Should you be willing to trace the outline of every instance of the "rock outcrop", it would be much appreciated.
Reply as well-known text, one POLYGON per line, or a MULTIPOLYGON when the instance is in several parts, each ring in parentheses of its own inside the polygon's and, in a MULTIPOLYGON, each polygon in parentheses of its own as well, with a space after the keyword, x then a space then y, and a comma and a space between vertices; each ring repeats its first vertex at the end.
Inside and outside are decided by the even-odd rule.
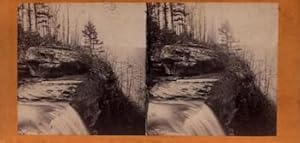
POLYGON ((196 75, 208 73, 212 73, 217 72, 223 69, 224 67, 220 61, 219 60, 217 55, 212 50, 201 47, 197 47, 184 45, 165 45, 160 51, 160 53, 158 57, 153 58, 152 62, 153 64, 153 70, 152 68, 154 76, 155 75, 166 75, 187 76, 196 75))
POLYGON ((31 76, 36 77, 59 77, 65 75, 81 74, 85 72, 87 70, 84 64, 79 60, 79 56, 77 52, 70 50, 64 49, 60 49, 41 47, 30 47, 26 52, 24 59, 25 64, 28 66, 30 73, 31 76))

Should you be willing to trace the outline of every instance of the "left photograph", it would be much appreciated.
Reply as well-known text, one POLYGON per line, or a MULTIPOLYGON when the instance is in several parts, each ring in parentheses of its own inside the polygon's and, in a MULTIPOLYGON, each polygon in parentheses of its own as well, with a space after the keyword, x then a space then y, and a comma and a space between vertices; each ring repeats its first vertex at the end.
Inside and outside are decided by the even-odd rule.
POLYGON ((19 3, 17 11, 17 19, 18 77, 17 111, 18 117, 17 129, 19 135, 145 135, 146 100, 145 71, 146 36, 146 8, 145 4, 126 3, 19 3))

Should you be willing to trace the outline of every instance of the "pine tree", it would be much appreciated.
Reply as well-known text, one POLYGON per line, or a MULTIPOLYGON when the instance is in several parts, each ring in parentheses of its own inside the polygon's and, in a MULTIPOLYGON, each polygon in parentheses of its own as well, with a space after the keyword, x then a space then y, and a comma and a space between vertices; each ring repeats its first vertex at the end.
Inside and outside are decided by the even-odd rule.
POLYGON ((229 25, 228 21, 225 21, 218 30, 221 37, 221 44, 227 47, 227 48, 231 48, 232 44, 234 41, 234 40, 231 29, 230 24, 229 25))
POLYGON ((83 32, 82 30, 83 36, 85 38, 85 42, 90 49, 91 54, 92 52, 92 51, 95 47, 95 45, 99 45, 103 44, 101 40, 101 43, 100 40, 98 38, 98 34, 96 30, 95 26, 91 21, 87 21, 89 22, 85 25, 83 32))

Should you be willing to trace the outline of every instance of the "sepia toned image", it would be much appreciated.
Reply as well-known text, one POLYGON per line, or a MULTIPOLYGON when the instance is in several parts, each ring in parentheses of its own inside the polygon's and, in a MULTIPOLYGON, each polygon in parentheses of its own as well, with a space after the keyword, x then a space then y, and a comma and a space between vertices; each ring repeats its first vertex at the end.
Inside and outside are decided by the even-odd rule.
POLYGON ((274 3, 147 3, 147 84, 149 95, 147 118, 146 135, 153 135, 222 136, 276 136, 276 91, 277 69, 278 29, 278 5, 274 3))
POLYGON ((146 98, 145 89, 145 64, 146 42, 146 26, 145 4, 121 3, 20 3, 17 10, 18 40, 17 46, 18 50, 18 93, 17 97, 18 121, 18 134, 25 135, 144 135, 146 112, 145 102, 146 98))
POLYGON ((177 3, 173 2, 155 3, 147 3, 19 3, 17 11, 17 55, 18 77, 17 112, 17 131, 19 135, 140 135, 155 136, 168 135, 191 136, 276 136, 277 94, 277 61, 278 39, 278 5, 274 3, 177 3))

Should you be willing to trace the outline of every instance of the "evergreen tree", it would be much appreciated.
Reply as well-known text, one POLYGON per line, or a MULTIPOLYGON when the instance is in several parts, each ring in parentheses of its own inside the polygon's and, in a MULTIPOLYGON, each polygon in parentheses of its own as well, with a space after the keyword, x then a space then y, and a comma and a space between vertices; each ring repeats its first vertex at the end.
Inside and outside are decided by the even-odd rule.
POLYGON ((88 23, 84 26, 84 30, 82 31, 83 35, 84 39, 85 37, 85 42, 90 49, 91 54, 92 52, 92 51, 95 47, 95 45, 99 45, 103 44, 102 41, 101 42, 98 38, 98 33, 97 33, 95 25, 90 21, 88 21, 88 23))

